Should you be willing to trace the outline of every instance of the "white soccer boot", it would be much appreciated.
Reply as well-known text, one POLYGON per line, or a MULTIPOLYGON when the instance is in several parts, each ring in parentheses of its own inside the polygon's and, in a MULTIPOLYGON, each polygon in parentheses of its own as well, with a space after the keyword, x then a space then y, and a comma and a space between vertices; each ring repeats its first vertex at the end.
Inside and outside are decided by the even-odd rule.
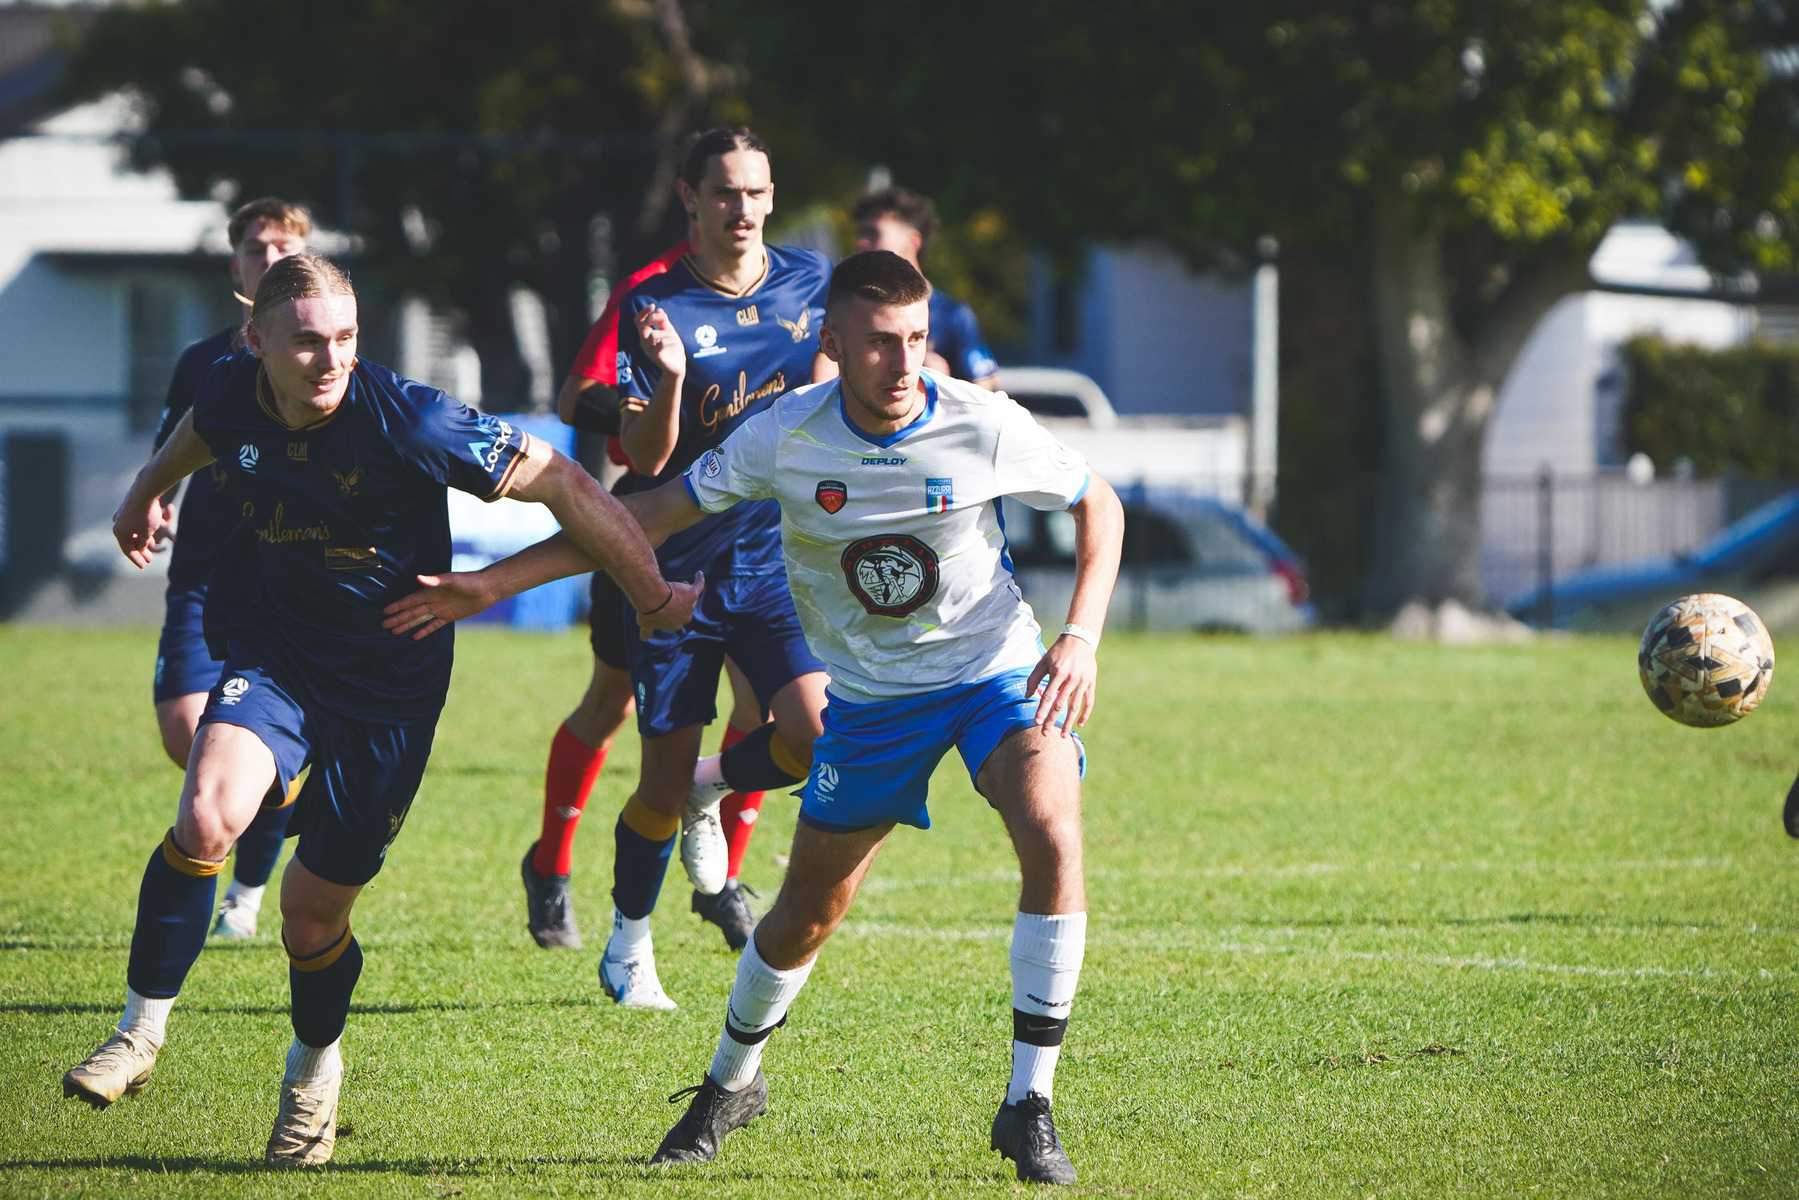
POLYGON ((680 855, 685 871, 696 890, 707 895, 715 895, 724 887, 728 872, 729 848, 719 815, 720 804, 731 789, 721 781, 717 783, 694 783, 684 799, 681 816, 680 855))
POLYGON ((234 882, 227 890, 219 908, 211 937, 230 940, 246 940, 256 938, 260 906, 265 888, 241 888, 234 882))
POLYGON ((155 1064, 160 1044, 140 1032, 116 1031, 85 1060, 65 1073, 63 1080, 63 1097, 79 1099, 96 1109, 102 1109, 124 1096, 134 1096, 142 1091, 155 1064))
POLYGON ((282 1080, 280 1106, 265 1152, 265 1165, 277 1168, 298 1168, 324 1165, 334 1151, 337 1112, 344 1072, 342 1060, 338 1057, 331 1072, 322 1079, 301 1084, 286 1078, 282 1080))
POLYGON ((647 947, 628 958, 615 957, 613 946, 610 941, 599 963, 598 974, 604 992, 622 1008, 673 1012, 678 1006, 664 991, 658 977, 652 950, 647 947))

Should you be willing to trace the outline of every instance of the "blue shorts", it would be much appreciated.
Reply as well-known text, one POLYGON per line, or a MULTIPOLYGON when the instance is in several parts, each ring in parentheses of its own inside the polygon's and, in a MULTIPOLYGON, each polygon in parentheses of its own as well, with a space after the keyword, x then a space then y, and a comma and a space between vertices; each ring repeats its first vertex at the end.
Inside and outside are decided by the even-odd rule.
MULTIPOLYGON (((734 576, 708 582, 692 620, 679 631, 657 633, 647 641, 637 636, 628 639, 631 673, 637 701, 639 730, 643 737, 661 737, 687 726, 709 723, 715 719, 718 679, 727 653, 748 679, 765 712, 776 692, 799 676, 825 670, 805 643, 784 573, 764 576, 734 576)), ((625 618, 634 626, 634 613, 627 607, 625 618)))
POLYGON ((240 726, 257 735, 274 755, 279 784, 284 791, 307 765, 313 767, 297 797, 286 836, 299 838, 294 856, 322 879, 345 886, 364 885, 380 871, 387 849, 400 830, 422 778, 432 745, 436 721, 406 725, 379 724, 343 717, 316 704, 306 705, 294 689, 282 685, 253 648, 234 641, 199 721, 200 728, 215 722, 240 726))
MULTIPOLYGON (((1022 668, 950 688, 898 699, 851 705, 832 696, 824 713, 824 732, 813 748, 814 765, 803 787, 800 821, 827 833, 848 833, 893 822, 929 829, 927 794, 931 775, 952 745, 958 750, 972 781, 993 751, 1011 734, 1034 726, 1038 700, 1025 688, 1032 668, 1022 668)), ((1082 776, 1086 765, 1085 749, 1077 737, 1082 776)))
POLYGON ((202 614, 207 590, 205 585, 181 586, 170 584, 165 595, 165 619, 161 632, 153 684, 153 702, 158 704, 185 695, 209 692, 219 680, 221 664, 210 657, 202 632, 202 614))

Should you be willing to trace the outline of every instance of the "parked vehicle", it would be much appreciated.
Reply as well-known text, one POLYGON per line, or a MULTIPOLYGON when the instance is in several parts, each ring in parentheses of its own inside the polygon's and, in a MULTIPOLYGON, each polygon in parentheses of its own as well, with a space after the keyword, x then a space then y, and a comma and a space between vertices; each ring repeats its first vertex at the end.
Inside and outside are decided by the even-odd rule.
POLYGON ((1799 491, 1767 503, 1730 525, 1694 551, 1576 571, 1553 580, 1546 598, 1540 585, 1522 590, 1506 601, 1506 611, 1523 621, 1574 630, 1639 632, 1654 613, 1671 600, 1695 592, 1720 592, 1736 597, 1753 607, 1772 630, 1799 629, 1799 491))
MULTIPOLYGON (((1177 489, 1126 485, 1119 489, 1126 516, 1123 564, 1108 616, 1108 628, 1133 628, 1280 633, 1307 627, 1316 619, 1301 561, 1275 534, 1232 505, 1177 489)), ((1052 626, 1063 618, 1072 595, 1075 527, 1067 511, 1039 512, 1008 498, 1001 509, 1009 550, 1020 589, 1044 622, 1052 626)))
POLYGON ((1243 501, 1248 448, 1246 423, 1238 416, 1118 415, 1095 380, 1077 371, 1039 367, 1004 367, 999 370, 997 384, 1068 445, 1082 453, 1095 470, 1119 488, 1140 483, 1201 493, 1232 504, 1243 501))

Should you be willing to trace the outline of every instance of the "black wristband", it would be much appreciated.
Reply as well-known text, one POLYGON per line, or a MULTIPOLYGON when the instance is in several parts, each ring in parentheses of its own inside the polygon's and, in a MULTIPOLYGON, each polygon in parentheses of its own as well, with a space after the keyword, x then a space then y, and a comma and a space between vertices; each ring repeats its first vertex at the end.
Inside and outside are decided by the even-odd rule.
POLYGON ((649 610, 642 610, 640 615, 651 615, 662 610, 672 601, 674 594, 673 586, 665 581, 665 583, 668 587, 668 595, 663 602, 654 608, 649 610))

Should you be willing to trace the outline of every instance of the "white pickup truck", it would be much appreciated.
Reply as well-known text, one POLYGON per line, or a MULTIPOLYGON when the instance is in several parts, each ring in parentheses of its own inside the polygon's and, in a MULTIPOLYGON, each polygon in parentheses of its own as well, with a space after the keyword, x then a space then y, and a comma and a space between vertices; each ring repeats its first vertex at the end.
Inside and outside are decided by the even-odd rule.
MULTIPOLYGON (((1248 443, 1246 422, 1240 417, 1120 417, 1092 378, 1069 369, 1002 367, 997 383, 1117 489, 1126 511, 1124 563, 1107 622, 1113 628, 1281 633, 1303 628, 1315 620, 1302 564, 1277 536, 1243 512, 1248 443)), ((1065 612, 1072 592, 1074 536, 1073 519, 1065 512, 1037 512, 1008 499, 1003 509, 1008 547, 1021 591, 1037 611, 1053 621, 1065 612)))
POLYGON ((1118 416, 1098 383, 1078 371, 1040 367, 1009 367, 1000 369, 997 384, 1068 445, 1084 454, 1092 468, 1121 491, 1139 483, 1211 497, 1230 504, 1243 503, 1248 447, 1247 422, 1241 417, 1118 416))

